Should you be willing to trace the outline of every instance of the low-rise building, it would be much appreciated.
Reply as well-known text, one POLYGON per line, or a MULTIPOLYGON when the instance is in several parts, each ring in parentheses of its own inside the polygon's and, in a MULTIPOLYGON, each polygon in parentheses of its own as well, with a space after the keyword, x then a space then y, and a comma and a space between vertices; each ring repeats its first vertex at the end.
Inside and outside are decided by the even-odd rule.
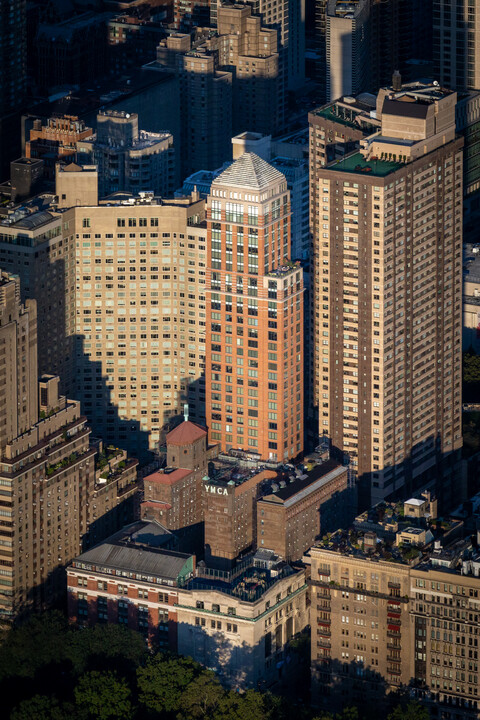
POLYGON ((175 537, 164 527, 155 521, 139 521, 128 526, 105 541, 77 557, 69 567, 67 574, 69 619, 82 625, 100 622, 118 623, 139 631, 152 642, 164 649, 177 650, 177 616, 178 590, 193 573, 195 568, 195 556, 175 551, 175 537))
POLYGON ((215 670, 224 684, 238 688, 257 688, 270 685, 281 677, 284 664, 292 660, 288 650, 289 641, 308 626, 309 618, 305 569, 294 569, 282 562, 272 552, 247 560, 233 571, 219 576, 219 571, 198 568, 196 575, 179 594, 177 611, 178 631, 178 651, 215 670))
POLYGON ((156 522, 137 523, 76 558, 68 569, 68 595, 69 617, 72 622, 92 625, 98 622, 118 623, 140 631, 153 643, 187 656, 215 670, 224 684, 237 688, 262 687, 279 679, 285 662, 291 662, 288 650, 289 641, 308 626, 309 616, 305 570, 291 568, 272 553, 262 553, 246 560, 232 572, 225 572, 195 566, 195 557, 164 548, 169 541, 169 533, 156 522))
POLYGON ((348 470, 333 460, 317 465, 309 472, 298 471, 297 475, 293 474, 272 484, 271 491, 265 494, 257 503, 257 526, 256 531, 258 547, 272 550, 287 561, 299 560, 307 549, 311 547, 318 536, 332 529, 332 523, 328 521, 328 516, 335 515, 337 526, 341 521, 345 499, 348 489, 348 470))
POLYGON ((144 478, 144 499, 141 505, 141 517, 157 519, 170 530, 178 531, 187 546, 198 547, 203 545, 203 524, 202 479, 207 472, 207 430, 188 420, 187 413, 184 421, 166 435, 167 465, 144 478))
POLYGON ((257 538, 256 508, 257 500, 262 493, 262 485, 266 480, 275 478, 277 474, 273 470, 263 469, 259 471, 230 465, 224 466, 218 465, 203 481, 203 502, 205 529, 205 556, 209 565, 230 566, 238 556, 256 544, 257 538))

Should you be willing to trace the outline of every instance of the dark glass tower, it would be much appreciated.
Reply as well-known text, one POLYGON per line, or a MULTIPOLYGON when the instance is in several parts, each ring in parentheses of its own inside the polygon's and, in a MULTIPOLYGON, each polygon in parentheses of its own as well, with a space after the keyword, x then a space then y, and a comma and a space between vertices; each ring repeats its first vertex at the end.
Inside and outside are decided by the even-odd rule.
POLYGON ((26 0, 1 0, 0 5, 0 170, 2 179, 8 175, 8 162, 20 153, 20 130, 19 113, 24 103, 26 92, 26 0))

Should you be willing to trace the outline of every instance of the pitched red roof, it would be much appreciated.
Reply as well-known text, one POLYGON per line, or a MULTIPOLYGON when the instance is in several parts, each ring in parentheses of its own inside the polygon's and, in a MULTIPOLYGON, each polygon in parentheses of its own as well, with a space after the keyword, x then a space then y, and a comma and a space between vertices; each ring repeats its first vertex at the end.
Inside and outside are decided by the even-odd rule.
POLYGON ((190 421, 184 421, 170 432, 167 434, 166 439, 167 445, 179 445, 179 446, 191 444, 200 439, 207 436, 207 431, 203 428, 190 421))
POLYGON ((178 468, 173 471, 166 473, 162 470, 156 472, 144 478, 144 482, 160 483, 164 485, 172 485, 186 477, 192 473, 192 471, 188 469, 178 468))

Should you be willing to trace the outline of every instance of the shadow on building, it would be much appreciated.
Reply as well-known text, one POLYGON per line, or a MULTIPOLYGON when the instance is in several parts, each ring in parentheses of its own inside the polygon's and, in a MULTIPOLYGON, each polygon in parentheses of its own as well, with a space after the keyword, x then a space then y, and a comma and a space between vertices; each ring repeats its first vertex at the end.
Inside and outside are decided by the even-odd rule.
MULTIPOLYGON (((126 418, 121 412, 112 395, 113 384, 109 380, 103 369, 103 361, 96 361, 90 357, 95 344, 93 336, 91 341, 92 349, 86 352, 84 335, 75 335, 75 378, 72 391, 74 398, 81 402, 82 412, 87 416, 93 435, 100 437, 107 444, 112 444, 127 451, 128 455, 138 459, 142 466, 153 461, 154 457, 153 451, 149 446, 149 433, 146 429, 142 429, 140 421, 132 418, 126 418)), ((132 390, 129 376, 125 375, 125 392, 128 399, 133 391, 140 400, 141 393, 141 374, 137 374, 136 388, 132 390)), ((139 401, 138 408, 141 413, 141 406, 139 401)))
MULTIPOLYGON (((467 499, 467 489, 462 474, 461 449, 445 453, 441 451, 441 436, 431 436, 412 448, 404 461, 394 466, 386 466, 384 472, 386 476, 383 482, 383 490, 379 486, 381 473, 373 471, 360 475, 355 482, 358 493, 358 513, 368 509, 382 500, 392 501, 405 500, 426 489, 434 493, 438 501, 439 512, 443 514, 447 513, 462 501, 467 499)), ((331 456, 340 462, 348 464, 348 452, 332 445, 331 456)))

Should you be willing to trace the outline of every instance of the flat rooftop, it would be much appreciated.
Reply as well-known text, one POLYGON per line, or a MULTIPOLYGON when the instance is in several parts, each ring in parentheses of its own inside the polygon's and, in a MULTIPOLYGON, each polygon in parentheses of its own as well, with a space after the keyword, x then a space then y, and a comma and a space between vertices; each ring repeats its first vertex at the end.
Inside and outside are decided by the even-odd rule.
POLYGON ((371 160, 367 161, 361 153, 357 152, 347 156, 342 160, 330 164, 327 168, 331 170, 369 175, 379 177, 384 177, 404 167, 404 163, 386 161, 384 160, 371 160))

